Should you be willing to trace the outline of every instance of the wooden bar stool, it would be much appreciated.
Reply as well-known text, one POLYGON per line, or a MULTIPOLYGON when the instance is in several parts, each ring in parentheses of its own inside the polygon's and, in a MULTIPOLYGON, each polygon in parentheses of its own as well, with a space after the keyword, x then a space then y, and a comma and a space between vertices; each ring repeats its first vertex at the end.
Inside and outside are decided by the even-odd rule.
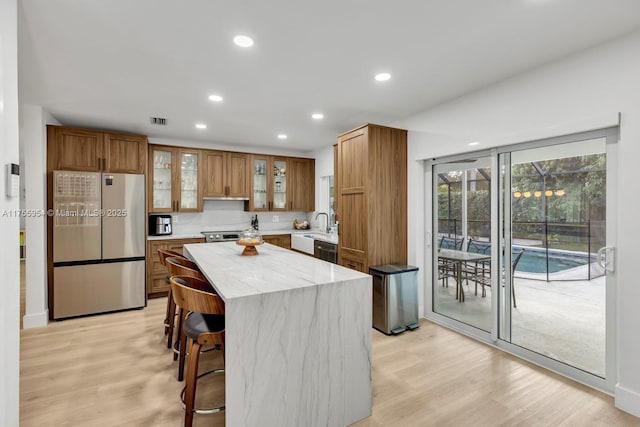
MULTIPOLYGON (((164 334, 168 336, 169 328, 169 319, 171 303, 173 300, 171 292, 170 281, 169 279, 170 275, 165 276, 165 280, 169 288, 167 301, 166 314, 164 324, 164 334)), ((161 265, 166 267, 166 258, 171 257, 175 257, 186 258, 180 253, 176 251, 163 249, 158 249, 158 253, 161 265)))
POLYGON ((187 370, 184 389, 181 394, 181 398, 185 406, 185 427, 192 427, 194 413, 209 414, 220 412, 225 409, 224 404, 215 408, 201 409, 195 408, 195 397, 197 380, 205 375, 217 373, 224 373, 224 369, 217 369, 198 375, 198 366, 201 348, 205 345, 215 346, 221 349, 224 362, 224 320, 225 307, 220 295, 202 290, 209 286, 208 282, 185 276, 172 276, 170 280, 175 304, 190 313, 185 318, 183 332, 188 341, 188 349, 187 370))
MULTIPOLYGON (((194 277, 206 281, 206 280, 195 263, 183 257, 169 257, 165 259, 168 270, 170 276, 183 276, 194 277)), ((180 340, 183 314, 184 313, 180 312, 178 318, 177 332, 174 339, 174 330, 176 330, 175 319, 177 311, 184 309, 177 310, 174 297, 168 301, 169 306, 167 311, 169 323, 168 329, 167 348, 174 348, 174 360, 178 360, 178 354, 179 350, 177 347, 180 340)), ((183 368, 179 368, 179 379, 181 382, 183 375, 183 368)))

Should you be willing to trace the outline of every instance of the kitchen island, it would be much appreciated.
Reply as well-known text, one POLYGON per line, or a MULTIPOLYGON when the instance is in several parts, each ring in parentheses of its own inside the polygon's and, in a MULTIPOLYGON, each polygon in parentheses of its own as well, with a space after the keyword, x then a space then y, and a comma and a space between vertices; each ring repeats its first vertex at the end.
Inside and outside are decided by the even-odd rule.
POLYGON ((225 302, 225 348, 226 426, 345 426, 370 415, 372 402, 371 365, 372 287, 371 276, 269 244, 258 246, 259 256, 241 256, 243 248, 233 242, 184 245, 184 253, 195 262, 225 302))

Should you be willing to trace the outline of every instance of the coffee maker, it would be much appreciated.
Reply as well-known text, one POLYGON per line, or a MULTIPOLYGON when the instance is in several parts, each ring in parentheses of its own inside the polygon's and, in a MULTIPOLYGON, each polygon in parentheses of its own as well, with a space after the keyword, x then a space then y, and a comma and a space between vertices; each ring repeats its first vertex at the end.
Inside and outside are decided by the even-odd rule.
POLYGON ((171 215, 165 214, 149 214, 149 235, 151 236, 172 235, 172 219, 171 215))

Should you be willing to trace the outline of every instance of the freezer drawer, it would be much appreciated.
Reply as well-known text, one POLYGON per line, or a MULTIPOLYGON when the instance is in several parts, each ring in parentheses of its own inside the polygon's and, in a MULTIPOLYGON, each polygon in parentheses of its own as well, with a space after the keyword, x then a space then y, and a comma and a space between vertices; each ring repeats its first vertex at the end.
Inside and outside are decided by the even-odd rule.
POLYGON ((145 260, 135 261, 68 266, 54 268, 54 289, 53 318, 57 319, 141 307, 145 306, 145 260))
POLYGON ((397 334, 403 332, 407 329, 414 329, 419 327, 418 316, 418 300, 417 277, 418 271, 416 267, 392 264, 374 267, 370 267, 370 273, 373 277, 373 327, 386 334, 397 334))

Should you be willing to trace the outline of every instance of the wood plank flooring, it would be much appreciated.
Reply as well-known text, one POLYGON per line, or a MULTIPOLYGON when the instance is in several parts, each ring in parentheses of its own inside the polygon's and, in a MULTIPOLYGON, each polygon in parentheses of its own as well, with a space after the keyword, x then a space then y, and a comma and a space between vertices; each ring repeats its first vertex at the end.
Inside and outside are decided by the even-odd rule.
MULTIPOLYGON (((392 338, 373 331, 373 416, 355 424, 360 427, 417 426, 640 426, 640 420, 615 408, 611 397, 520 360, 512 356, 430 322, 424 321, 418 330, 392 338)), ((177 367, 164 343, 162 328, 165 299, 154 299, 145 309, 57 322, 43 328, 23 330, 21 334, 20 407, 21 426, 182 426, 183 412, 178 396, 183 385, 176 380, 177 367)), ((198 393, 202 404, 213 403, 221 396, 207 396, 205 392, 219 393, 223 386, 221 378, 207 377, 199 386, 198 393)), ((224 414, 196 415, 196 426, 224 426, 224 414)), ((203 369, 220 364, 219 356, 212 352, 202 356, 203 369)))

